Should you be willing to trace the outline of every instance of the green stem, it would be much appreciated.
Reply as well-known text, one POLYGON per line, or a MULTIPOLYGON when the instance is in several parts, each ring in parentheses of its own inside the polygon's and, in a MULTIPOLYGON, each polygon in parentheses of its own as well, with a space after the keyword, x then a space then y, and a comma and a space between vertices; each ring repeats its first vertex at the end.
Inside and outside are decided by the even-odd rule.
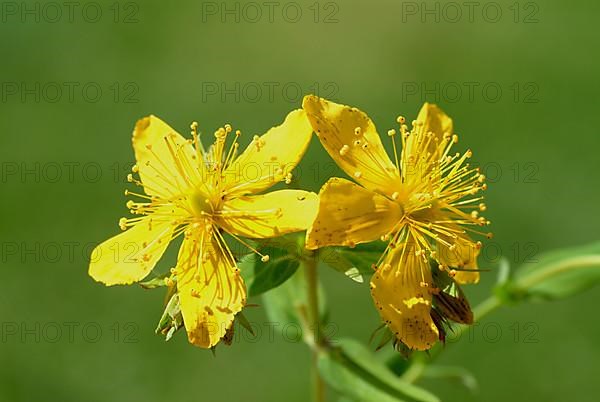
POLYGON ((401 378, 405 381, 410 383, 414 383, 420 378, 424 371, 426 367, 426 363, 421 357, 421 355, 416 355, 416 356, 410 365, 402 375, 401 378))
POLYGON ((317 260, 314 252, 305 257, 304 263, 307 292, 307 298, 310 322, 313 339, 311 372, 313 391, 313 398, 314 402, 325 402, 325 385, 318 371, 318 359, 320 350, 325 346, 324 340, 321 331, 319 308, 318 291, 317 260))
MULTIPOLYGON (((543 281, 548 278, 574 268, 584 267, 599 264, 600 259, 597 255, 591 256, 581 256, 556 263, 548 268, 524 277, 516 281, 516 286, 521 289, 527 289, 543 281)), ((421 377, 425 370, 428 363, 434 361, 445 348, 439 345, 430 351, 430 358, 427 362, 421 354, 416 355, 408 368, 403 374, 401 378, 409 382, 415 382, 421 377)), ((485 300, 473 309, 474 317, 474 322, 479 321, 486 316, 500 307, 503 303, 496 295, 492 295, 485 300)), ((455 326, 454 335, 458 340, 469 327, 465 325, 455 326)))
MULTIPOLYGON (((489 314, 497 309, 502 305, 502 300, 495 295, 492 295, 486 299, 473 309, 474 317, 474 321, 478 321, 489 314)), ((463 326, 461 327, 467 328, 467 326, 463 326)))

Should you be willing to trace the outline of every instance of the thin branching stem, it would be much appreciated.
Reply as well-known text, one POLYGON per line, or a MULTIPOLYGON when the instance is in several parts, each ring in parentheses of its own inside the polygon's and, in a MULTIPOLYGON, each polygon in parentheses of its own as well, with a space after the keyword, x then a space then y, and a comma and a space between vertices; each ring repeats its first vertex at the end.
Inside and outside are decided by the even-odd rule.
POLYGON ((312 335, 313 345, 311 352, 312 354, 311 373, 313 389, 313 398, 314 402, 325 402, 325 385, 319 373, 318 366, 318 360, 320 351, 325 345, 325 339, 322 335, 321 330, 321 323, 319 311, 318 284, 316 253, 311 253, 304 258, 304 263, 307 293, 307 300, 310 322, 310 330, 312 335))

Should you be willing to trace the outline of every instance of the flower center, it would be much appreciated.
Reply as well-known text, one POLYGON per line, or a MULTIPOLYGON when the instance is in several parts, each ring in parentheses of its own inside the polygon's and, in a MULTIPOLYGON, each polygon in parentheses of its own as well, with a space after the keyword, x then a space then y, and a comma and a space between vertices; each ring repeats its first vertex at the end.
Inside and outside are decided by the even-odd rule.
POLYGON ((221 201, 219 197, 215 195, 207 195, 200 191, 195 191, 189 198, 192 210, 196 216, 200 216, 213 215, 219 211, 221 207, 221 201))

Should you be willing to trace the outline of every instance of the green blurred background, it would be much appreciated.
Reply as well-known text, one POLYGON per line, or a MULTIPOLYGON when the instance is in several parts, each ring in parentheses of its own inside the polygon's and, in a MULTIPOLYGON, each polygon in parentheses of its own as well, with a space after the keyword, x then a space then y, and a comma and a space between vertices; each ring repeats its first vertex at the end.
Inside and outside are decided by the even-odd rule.
MULTIPOLYGON (((125 214, 124 179, 133 159, 129 136, 136 119, 153 112, 185 134, 192 119, 207 133, 227 122, 244 131, 246 140, 280 122, 288 111, 301 105, 301 94, 313 92, 366 110, 382 132, 395 126, 396 115, 415 116, 423 100, 439 103, 454 119, 462 150, 470 146, 489 177, 488 209, 495 237, 479 265, 494 268, 499 253, 516 265, 534 260, 543 250, 598 240, 598 178, 592 173, 600 171, 597 101, 599 82, 597 75, 600 3, 593 1, 482 2, 469 6, 461 2, 341 1, 310 1, 286 2, 81 2, 70 10, 64 3, 2 2, 0 29, 0 159, 2 163, 0 233, 2 246, 0 292, 0 401, 241 401, 305 401, 309 399, 308 352, 304 345, 286 340, 279 331, 269 339, 263 307, 248 310, 248 318, 263 328, 259 339, 240 339, 231 347, 219 347, 216 354, 189 346, 183 332, 168 344, 152 332, 161 314, 163 291, 128 287, 105 288, 87 276, 87 259, 92 246, 118 232, 117 219, 125 214)), ((453 383, 428 379, 422 384, 447 401, 597 401, 592 391, 600 374, 600 329, 596 308, 600 289, 594 289, 566 301, 506 308, 485 319, 468 337, 449 346, 440 362, 464 366, 476 375, 481 389, 474 395, 453 383)), ((379 323, 366 286, 360 286, 323 267, 321 271, 336 338, 351 336, 365 342, 379 323)), ((316 191, 335 170, 316 140, 301 165, 301 185, 316 191)), ((479 286, 466 289, 474 304, 488 294, 496 276, 491 271, 479 286)), ((175 259, 172 251, 160 265, 170 267, 175 259)))

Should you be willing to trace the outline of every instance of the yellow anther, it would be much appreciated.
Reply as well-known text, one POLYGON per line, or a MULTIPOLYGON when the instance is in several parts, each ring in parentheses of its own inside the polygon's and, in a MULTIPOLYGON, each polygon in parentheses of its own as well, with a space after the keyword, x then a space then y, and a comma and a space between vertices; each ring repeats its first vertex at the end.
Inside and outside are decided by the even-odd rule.
POLYGON ((405 117, 401 116, 398 116, 396 120, 399 124, 404 124, 406 120, 405 121, 405 117))
POLYGON ((362 131, 360 127, 356 127, 354 131, 355 135, 357 135, 357 136, 361 135, 361 131, 362 131))
POLYGON ((347 154, 349 150, 349 146, 347 145, 343 145, 341 149, 340 148, 339 153, 342 157, 343 156, 347 154))
POLYGON ((387 133, 388 135, 389 136, 394 136, 396 134, 396 130, 394 129, 390 129, 390 131, 389 129, 387 133))
POLYGON ((257 135, 256 134, 253 138, 253 142, 258 150, 259 150, 265 145, 265 141, 262 139, 257 135))
POLYGON ((139 172, 139 168, 137 164, 134 164, 131 169, 131 170, 133 173, 137 173, 139 172))
POLYGON ((121 230, 126 230, 127 228, 127 219, 123 217, 119 219, 119 226, 121 230))
POLYGON ((267 263, 270 259, 269 255, 264 255, 261 257, 261 261, 266 263, 266 261, 267 263))
POLYGON ((362 177, 362 172, 358 171, 357 170, 354 174, 354 177, 358 179, 362 177))
POLYGON ((226 132, 224 128, 218 128, 220 129, 216 130, 214 134, 215 138, 222 140, 226 135, 226 132))

